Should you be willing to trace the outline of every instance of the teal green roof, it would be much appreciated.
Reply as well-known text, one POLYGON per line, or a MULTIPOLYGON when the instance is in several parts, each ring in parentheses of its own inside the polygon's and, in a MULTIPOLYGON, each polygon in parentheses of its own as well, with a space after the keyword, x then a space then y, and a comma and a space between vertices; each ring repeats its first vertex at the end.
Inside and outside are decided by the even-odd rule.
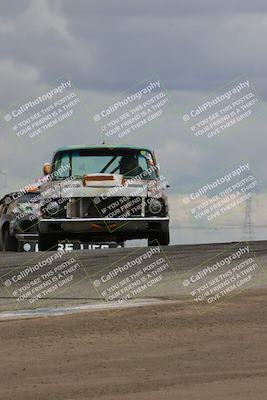
POLYGON ((132 146, 128 145, 108 145, 104 144, 106 145, 81 145, 69 146, 58 148, 56 152, 63 151, 73 150, 88 149, 100 148, 107 149, 117 149, 115 148, 124 149, 129 149, 142 150, 151 151, 151 149, 146 148, 141 146, 141 147, 132 146))

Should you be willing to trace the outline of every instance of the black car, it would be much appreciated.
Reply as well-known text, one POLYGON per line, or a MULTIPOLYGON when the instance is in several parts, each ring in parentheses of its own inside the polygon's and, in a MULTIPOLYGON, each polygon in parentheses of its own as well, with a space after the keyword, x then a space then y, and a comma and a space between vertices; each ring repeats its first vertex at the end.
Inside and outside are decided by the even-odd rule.
POLYGON ((13 192, 3 197, 0 201, 0 251, 18 251, 22 243, 26 240, 38 240, 38 219, 40 196, 38 192, 27 193, 13 192))

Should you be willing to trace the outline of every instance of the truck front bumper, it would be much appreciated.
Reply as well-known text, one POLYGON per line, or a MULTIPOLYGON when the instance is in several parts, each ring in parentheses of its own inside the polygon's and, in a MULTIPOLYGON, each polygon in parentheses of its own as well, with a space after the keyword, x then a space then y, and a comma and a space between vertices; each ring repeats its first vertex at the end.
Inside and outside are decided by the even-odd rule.
POLYGON ((169 217, 134 217, 132 218, 76 218, 70 219, 66 218, 62 219, 58 218, 52 219, 43 219, 39 220, 39 232, 45 234, 51 233, 53 234, 68 233, 79 234, 107 232, 111 233, 118 231, 121 233, 141 232, 146 232, 156 230, 160 230, 169 223, 169 217))

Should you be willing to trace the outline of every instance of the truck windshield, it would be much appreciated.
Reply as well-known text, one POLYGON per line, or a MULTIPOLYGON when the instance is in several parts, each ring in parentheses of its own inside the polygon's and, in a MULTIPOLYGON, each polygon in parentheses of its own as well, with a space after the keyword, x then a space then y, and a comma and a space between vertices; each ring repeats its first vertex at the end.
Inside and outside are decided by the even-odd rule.
POLYGON ((146 150, 118 149, 114 149, 97 149, 73 150, 65 152, 60 152, 56 154, 53 165, 54 179, 65 179, 71 176, 73 177, 82 178, 86 175, 95 173, 118 174, 122 174, 126 178, 157 179, 158 175, 154 159, 152 153, 146 150))

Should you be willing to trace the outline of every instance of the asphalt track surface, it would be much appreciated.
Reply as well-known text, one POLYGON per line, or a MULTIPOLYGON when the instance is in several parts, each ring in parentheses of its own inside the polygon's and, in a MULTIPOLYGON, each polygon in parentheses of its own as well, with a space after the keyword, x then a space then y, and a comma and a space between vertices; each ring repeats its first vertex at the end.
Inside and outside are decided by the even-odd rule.
MULTIPOLYGON (((251 280, 240 285, 234 291, 224 295, 220 302, 249 288, 265 287, 267 279, 267 242, 263 242, 191 245, 164 246, 166 247, 155 246, 153 252, 149 247, 112 249, 70 252, 61 255, 58 259, 52 257, 57 256, 56 252, 24 253, 0 253, 0 260, 1 281, 0 286, 0 311, 17 311, 32 309, 66 307, 84 305, 92 306, 97 305, 121 307, 139 300, 176 300, 181 297, 197 302, 188 289, 197 290, 201 294, 199 287, 210 279, 214 279, 239 263, 244 259, 251 257, 256 260, 258 272, 252 271, 251 280), (187 287, 184 283, 192 275, 196 278, 197 273, 207 266, 211 266, 237 252, 240 248, 244 249, 249 248, 249 253, 224 265, 212 273, 202 277, 200 281, 187 287), (145 288, 140 281, 140 269, 144 270, 143 276, 150 272, 150 284, 145 288), (126 290, 116 297, 112 296, 117 292, 117 288, 124 288, 131 284, 131 290, 126 290), (53 283, 51 274, 57 275, 61 273, 57 288, 53 283), (131 262, 126 271, 120 269, 131 262), (129 298, 122 296, 130 292, 129 298), (146 269, 152 263, 154 268, 146 269), (161 265, 168 266, 162 271, 161 265), (43 294, 38 298, 38 292, 43 294), (120 272, 113 272, 118 268, 120 272), (98 287, 95 282, 101 283, 98 287)), ((212 306, 219 303, 218 299, 213 299, 212 306)), ((196 306, 202 305, 204 301, 199 301, 196 306)), ((225 276, 220 282, 226 281, 225 276)))
MULTIPOLYGON (((242 285, 225 297, 223 302, 196 305, 183 283, 190 276, 196 277, 197 273, 234 253, 241 248, 247 248, 247 243, 239 243, 164 247, 164 258, 172 268, 165 269, 162 274, 162 280, 147 291, 142 291, 133 299, 121 304, 114 301, 106 301, 92 283, 98 277, 105 276, 118 265, 125 265, 133 251, 140 255, 150 249, 116 249, 91 252, 80 252, 76 255, 82 264, 74 273, 70 286, 64 288, 64 292, 54 291, 52 295, 31 305, 32 313, 38 309, 80 308, 70 315, 52 317, 9 320, 0 320, 1 358, 0 397, 9 400, 83 400, 88 399, 115 400, 172 400, 177 399, 188 400, 227 399, 240 400, 265 399, 267 390, 266 338, 267 318, 266 308, 267 300, 266 278, 267 262, 267 242, 249 243, 250 252, 246 259, 255 258, 260 266, 260 275, 254 264, 246 264, 245 269, 251 271, 249 287, 242 285), (91 310, 86 307, 98 306, 91 310)), ((1 314, 16 311, 19 315, 26 307, 24 302, 20 304, 12 293, 22 287, 18 283, 9 287, 8 292, 4 283, 30 266, 34 266, 40 258, 44 259, 48 254, 12 254, 1 254, 1 314)), ((240 260, 235 259, 212 275, 212 282, 225 274, 229 268, 237 268, 241 276, 240 260)), ((50 265, 22 279, 23 285, 27 285, 51 271, 50 265)), ((57 267, 74 255, 67 254, 51 267, 57 267)), ((112 279, 112 285, 122 285, 122 274, 112 279)), ((140 270, 140 265, 135 269, 131 268, 131 276, 140 270)), ((211 278, 203 277, 201 284, 206 284, 211 278)), ((240 282, 249 278, 247 273, 240 278, 240 282)))

